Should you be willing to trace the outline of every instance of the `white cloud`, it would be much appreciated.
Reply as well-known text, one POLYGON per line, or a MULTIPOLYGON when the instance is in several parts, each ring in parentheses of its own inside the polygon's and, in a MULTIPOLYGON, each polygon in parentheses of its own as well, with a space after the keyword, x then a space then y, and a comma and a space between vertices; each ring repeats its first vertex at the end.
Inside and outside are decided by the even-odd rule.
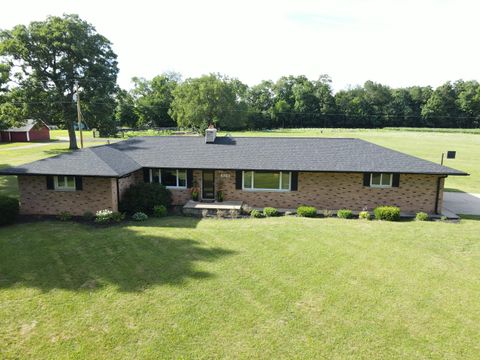
POLYGON ((250 0, 242 1, 140 1, 45 0, 28 2, 22 1, 5 3, 0 18, 0 27, 8 28, 18 24, 42 19, 49 14, 76 13, 96 26, 97 30, 111 40, 119 57, 120 74, 119 81, 122 86, 129 86, 129 79, 133 76, 151 77, 165 71, 177 71, 188 77, 210 72, 226 73, 250 84, 288 74, 304 74, 313 79, 326 72, 332 77, 336 89, 351 85, 360 84, 369 79, 393 86, 422 85, 437 85, 448 80, 480 78, 480 49, 477 45, 477 22, 480 6, 476 1, 428 0, 407 1, 393 0, 283 1, 250 0))

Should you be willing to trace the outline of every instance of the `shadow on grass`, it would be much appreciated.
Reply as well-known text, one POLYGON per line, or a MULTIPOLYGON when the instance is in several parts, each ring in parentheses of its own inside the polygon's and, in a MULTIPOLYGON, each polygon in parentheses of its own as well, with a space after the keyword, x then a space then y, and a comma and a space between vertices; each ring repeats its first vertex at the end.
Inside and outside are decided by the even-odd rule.
MULTIPOLYGON (((14 197, 18 197, 18 188, 17 177, 15 176, 8 175, 6 176, 0 175, 0 195, 10 196, 14 197)), ((12 166, 9 164, 0 164, 0 169, 6 168, 12 166)))
POLYGON ((461 219, 471 220, 480 221, 480 215, 472 215, 462 214, 458 214, 458 217, 459 215, 461 219))
MULTIPOLYGON (((137 227, 130 224, 101 229, 78 224, 54 222, 24 224, 0 229, 0 289, 18 286, 32 287, 45 291, 60 289, 75 291, 93 291, 109 284, 116 286, 119 291, 132 292, 142 291, 152 286, 168 284, 179 285, 189 279, 207 279, 214 274, 196 269, 196 262, 215 261, 225 256, 234 254, 232 250, 216 247, 205 247, 197 241, 186 237, 170 237, 163 235, 161 229, 142 225, 137 227)), ((185 219, 187 225, 194 227, 190 223, 195 219, 185 219)))

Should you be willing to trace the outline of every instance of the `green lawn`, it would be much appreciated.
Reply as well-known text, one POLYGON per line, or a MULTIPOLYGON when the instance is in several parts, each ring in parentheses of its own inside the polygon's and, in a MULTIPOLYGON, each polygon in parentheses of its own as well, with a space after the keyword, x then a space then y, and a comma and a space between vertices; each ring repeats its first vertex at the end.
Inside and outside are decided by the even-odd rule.
POLYGON ((342 359, 346 358, 383 359, 477 359, 480 352, 480 221, 463 219, 460 224, 408 222, 392 223, 359 220, 283 218, 228 220, 198 220, 190 218, 168 217, 139 224, 132 223, 100 229, 74 223, 50 222, 23 224, 0 229, 0 358, 96 358, 257 358, 342 359))
POLYGON ((452 176, 446 179, 446 186, 449 190, 480 193, 480 136, 476 134, 439 132, 422 132, 385 130, 349 129, 285 129, 281 130, 242 132, 232 132, 231 134, 237 136, 300 136, 323 137, 353 137, 362 139, 434 162, 440 163, 442 151, 457 150, 457 158, 453 160, 445 160, 443 164, 470 173, 472 176, 464 177, 452 176))

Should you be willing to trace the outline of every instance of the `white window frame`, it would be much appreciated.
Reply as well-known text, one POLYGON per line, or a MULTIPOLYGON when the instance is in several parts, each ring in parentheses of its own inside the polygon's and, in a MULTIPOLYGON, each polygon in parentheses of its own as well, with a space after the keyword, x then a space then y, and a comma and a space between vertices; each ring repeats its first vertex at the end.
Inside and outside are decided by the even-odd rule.
POLYGON ((72 176, 74 181, 73 186, 66 186, 67 185, 67 181, 66 178, 72 175, 62 175, 60 176, 65 178, 64 179, 63 183, 65 186, 59 186, 59 176, 54 176, 54 190, 59 191, 75 191, 76 189, 76 180, 75 176, 72 176))
POLYGON ((280 171, 270 171, 274 173, 277 172, 279 173, 279 189, 275 189, 255 188, 255 171, 242 171, 242 190, 244 191, 261 192, 287 192, 291 191, 292 176, 292 172, 280 171), (283 173, 288 173, 289 175, 289 185, 288 189, 282 189, 282 183, 283 173), (251 187, 245 187, 245 173, 247 172, 251 172, 252 176, 251 187))
POLYGON ((393 173, 371 173, 370 176, 370 187, 377 188, 391 188, 393 183, 393 173), (380 174, 380 184, 374 184, 372 183, 374 174, 380 174), (382 185, 383 176, 385 175, 389 175, 390 177, 390 181, 388 185, 382 185))
MULTIPOLYGON (((168 189, 187 189, 187 170, 185 169, 168 169, 171 170, 176 170, 176 186, 164 186, 168 189), (179 183, 179 171, 184 171, 185 173, 185 186, 180 186, 179 183)), ((160 168, 151 168, 149 171, 150 183, 153 183, 153 170, 158 170, 159 172, 159 183, 162 184, 162 169, 160 168)))

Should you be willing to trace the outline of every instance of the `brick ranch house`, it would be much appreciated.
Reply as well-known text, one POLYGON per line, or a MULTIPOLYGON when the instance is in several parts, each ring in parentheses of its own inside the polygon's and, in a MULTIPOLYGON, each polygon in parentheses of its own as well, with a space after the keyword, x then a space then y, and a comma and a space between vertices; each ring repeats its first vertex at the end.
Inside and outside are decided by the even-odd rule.
POLYGON ((50 140, 50 129, 44 122, 40 120, 28 119, 23 126, 19 127, 11 128, 0 131, 0 141, 5 142, 21 142, 42 141, 46 141, 50 140))
POLYGON ((0 174, 17 176, 20 193, 21 214, 57 214, 66 210, 74 215, 105 209, 117 210, 125 190, 133 184, 141 182, 160 182, 170 189, 174 205, 183 205, 190 200, 192 187, 200 188, 200 201, 214 201, 219 190, 223 192, 224 200, 242 201, 252 207, 295 208, 303 204, 333 210, 348 208, 353 210, 372 209, 380 205, 397 205, 405 212, 441 213, 444 181, 448 175, 469 175, 460 171, 357 139, 349 138, 280 138, 258 137, 216 137, 215 129, 208 129, 206 137, 190 136, 139 137, 113 144, 83 149, 23 165, 2 170, 0 174))

